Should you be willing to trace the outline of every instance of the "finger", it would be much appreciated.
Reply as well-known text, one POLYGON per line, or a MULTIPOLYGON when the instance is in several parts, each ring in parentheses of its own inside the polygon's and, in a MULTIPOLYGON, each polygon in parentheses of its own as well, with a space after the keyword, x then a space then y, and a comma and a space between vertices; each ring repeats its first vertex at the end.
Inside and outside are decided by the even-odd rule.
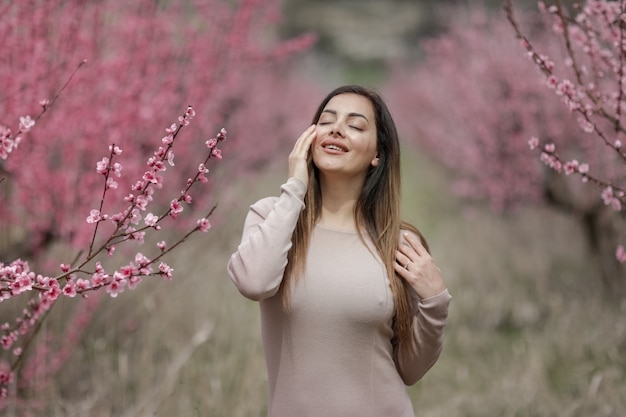
POLYGON ((428 253, 427 252, 420 240, 417 237, 410 233, 404 231, 403 235, 406 241, 409 245, 416 253, 419 256, 423 256, 428 253))
POLYGON ((400 266, 401 268, 406 269, 406 267, 411 261, 412 263, 410 256, 400 251, 396 251, 396 264, 400 266))
POLYGON ((404 267, 397 263, 395 263, 394 266, 396 273, 404 278, 406 278, 406 275, 408 272, 404 267))
POLYGON ((405 257, 410 259, 412 255, 413 256, 418 256, 417 252, 407 243, 404 243, 398 246, 398 253, 399 253, 405 257))
POLYGON ((305 130, 297 140, 294 146, 294 153, 301 154, 308 151, 310 147, 312 141, 315 136, 315 125, 311 125, 307 130, 305 130))

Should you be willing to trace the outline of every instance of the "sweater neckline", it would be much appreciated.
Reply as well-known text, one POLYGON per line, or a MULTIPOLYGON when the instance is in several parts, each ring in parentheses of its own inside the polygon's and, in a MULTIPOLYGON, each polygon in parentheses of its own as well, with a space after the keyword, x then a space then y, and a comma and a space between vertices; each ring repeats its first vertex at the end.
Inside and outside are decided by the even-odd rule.
POLYGON ((316 223, 315 227, 325 231, 337 233, 348 234, 352 235, 356 235, 359 233, 355 230, 338 229, 326 227, 316 223))

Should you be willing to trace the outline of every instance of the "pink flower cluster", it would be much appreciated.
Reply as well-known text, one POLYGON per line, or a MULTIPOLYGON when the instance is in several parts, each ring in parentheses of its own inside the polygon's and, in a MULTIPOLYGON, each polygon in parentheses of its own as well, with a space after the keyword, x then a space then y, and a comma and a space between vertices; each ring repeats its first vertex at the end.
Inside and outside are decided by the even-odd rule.
POLYGON ((17 133, 14 137, 10 128, 0 125, 0 159, 6 160, 11 152, 17 148, 22 139, 21 133, 27 132, 35 125, 35 121, 29 116, 20 117, 19 128, 17 133))
POLYGON ((7 386, 13 383, 14 375, 7 364, 0 363, 0 398, 3 398, 7 396, 8 392, 7 386))
POLYGON ((41 107, 41 112, 34 119, 30 115, 20 116, 19 118, 18 131, 14 136, 10 128, 0 124, 0 159, 6 160, 11 152, 18 148, 18 146, 22 140, 21 134, 30 131, 31 128, 35 126, 37 120, 49 107, 51 103, 48 99, 43 99, 38 102, 41 107))
POLYGON ((2 323, 0 329, 3 333, 0 337, 0 345, 5 350, 12 348, 20 336, 27 334, 30 330, 63 292, 59 280, 38 274, 31 271, 27 262, 20 260, 16 260, 8 265, 0 264, 0 302, 25 292, 35 290, 39 292, 39 299, 31 299, 21 316, 16 319, 14 326, 9 325, 9 323, 2 323))
POLYGON ((601 193, 601 197, 605 205, 610 206, 616 211, 622 211, 622 203, 620 199, 624 199, 624 191, 620 190, 616 191, 610 185, 603 189, 601 193))

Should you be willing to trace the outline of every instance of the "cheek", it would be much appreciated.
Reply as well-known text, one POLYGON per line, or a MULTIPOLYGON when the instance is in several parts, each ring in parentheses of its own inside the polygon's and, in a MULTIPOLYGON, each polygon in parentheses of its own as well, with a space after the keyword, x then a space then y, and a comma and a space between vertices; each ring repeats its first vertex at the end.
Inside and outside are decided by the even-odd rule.
POLYGON ((316 136, 318 137, 325 133, 329 130, 328 126, 322 126, 318 124, 317 123, 315 128, 316 136))

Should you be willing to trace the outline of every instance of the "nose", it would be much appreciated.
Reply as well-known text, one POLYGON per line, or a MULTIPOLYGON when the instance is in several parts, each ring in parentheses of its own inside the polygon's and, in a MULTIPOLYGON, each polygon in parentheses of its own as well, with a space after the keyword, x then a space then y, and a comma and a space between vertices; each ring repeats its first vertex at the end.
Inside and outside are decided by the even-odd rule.
POLYGON ((344 136, 340 125, 339 121, 335 121, 332 125, 331 127, 331 131, 330 132, 331 136, 337 136, 342 137, 344 136))

